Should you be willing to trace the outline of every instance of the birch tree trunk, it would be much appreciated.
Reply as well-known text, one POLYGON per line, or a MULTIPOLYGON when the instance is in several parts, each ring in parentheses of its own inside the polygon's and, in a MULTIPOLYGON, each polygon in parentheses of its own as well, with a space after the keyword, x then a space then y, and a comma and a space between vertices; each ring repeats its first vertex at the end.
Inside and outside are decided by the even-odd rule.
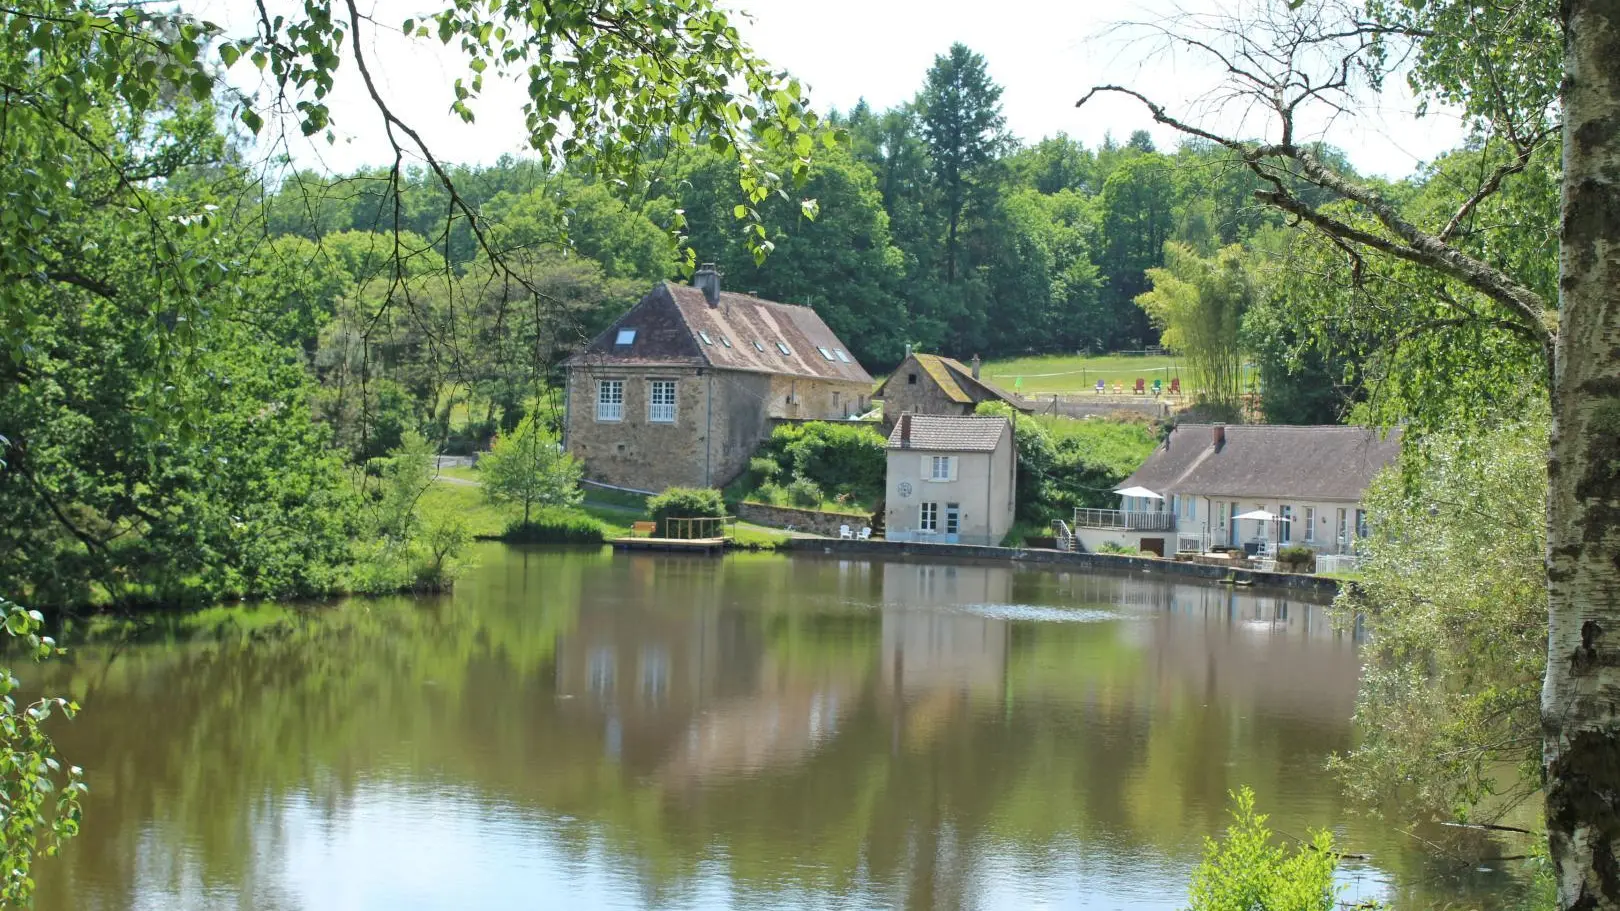
POLYGON ((1560 266, 1561 323, 1556 346, 1548 510, 1549 652, 1542 702, 1546 787, 1546 823, 1562 909, 1620 909, 1620 631, 1620 0, 1564 0, 1561 9, 1565 31, 1564 162, 1560 266))

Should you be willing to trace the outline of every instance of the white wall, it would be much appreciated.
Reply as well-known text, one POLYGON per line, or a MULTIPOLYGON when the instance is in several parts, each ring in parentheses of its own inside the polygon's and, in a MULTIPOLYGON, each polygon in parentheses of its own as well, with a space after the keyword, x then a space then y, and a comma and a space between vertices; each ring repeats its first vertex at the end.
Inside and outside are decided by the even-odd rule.
MULTIPOLYGON (((1281 516, 1284 506, 1291 507, 1294 521, 1289 524, 1287 545, 1309 546, 1321 553, 1345 553, 1353 551, 1356 534, 1355 517, 1359 504, 1345 501, 1280 500, 1273 498, 1242 498, 1194 496, 1197 517, 1186 516, 1184 501, 1188 494, 1178 494, 1176 503, 1177 529, 1179 534, 1211 536, 1213 544, 1224 544, 1230 542, 1230 528, 1223 530, 1219 527, 1219 505, 1225 502, 1230 517, 1232 502, 1238 503, 1237 514, 1263 509, 1281 516), (1340 509, 1345 511, 1347 542, 1341 545, 1337 523, 1340 509), (1306 532, 1306 509, 1314 509, 1309 536, 1306 532)), ((1278 544, 1278 523, 1244 520, 1239 522, 1238 535, 1235 540, 1238 545, 1262 539, 1278 544)))
POLYGON ((1015 468, 1009 433, 1005 433, 996 452, 940 452, 905 449, 888 449, 886 492, 885 535, 888 540, 998 545, 1012 526, 1014 507, 1013 473, 1015 468), (928 467, 933 456, 950 456, 957 459, 955 480, 932 481, 928 467), (931 534, 920 530, 921 503, 938 503, 937 531, 931 534), (959 505, 959 532, 953 541, 946 532, 946 509, 951 502, 959 505), (901 496, 901 485, 909 485, 909 496, 901 496))

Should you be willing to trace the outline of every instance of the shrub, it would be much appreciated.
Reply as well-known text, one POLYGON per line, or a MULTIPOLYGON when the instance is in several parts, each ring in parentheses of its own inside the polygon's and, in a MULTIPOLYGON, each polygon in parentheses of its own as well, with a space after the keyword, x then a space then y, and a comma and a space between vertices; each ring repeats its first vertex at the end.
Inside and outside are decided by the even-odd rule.
POLYGON ((758 478, 768 483, 778 477, 781 473, 781 467, 774 459, 767 456, 756 456, 750 460, 748 470, 758 478))
POLYGON ((1314 572, 1316 556, 1314 549, 1303 546, 1290 546, 1279 549, 1277 560, 1279 567, 1291 572, 1314 572))
POLYGON ((606 538, 605 529, 601 522, 589 515, 576 510, 551 508, 537 510, 528 522, 516 518, 508 524, 502 536, 505 541, 530 543, 602 544, 606 538))
POLYGON ((1097 552, 1102 553, 1134 555, 1137 552, 1123 544, 1112 541, 1105 541, 1098 545, 1097 552))
POLYGON ((816 483, 805 476, 797 476, 784 488, 793 505, 805 508, 816 508, 823 502, 823 489, 816 483))
POLYGON ((659 533, 670 537, 678 530, 671 530, 665 520, 669 518, 723 517, 727 514, 726 506, 720 491, 707 488, 683 488, 675 487, 647 500, 647 512, 649 517, 659 524, 659 533))
POLYGON ((1337 860, 1332 837, 1323 830, 1311 834, 1309 844, 1303 844, 1291 853, 1272 843, 1272 834, 1265 824, 1267 816, 1254 813, 1254 794, 1247 786, 1233 796, 1232 823, 1221 840, 1206 839, 1203 860, 1193 874, 1189 898, 1189 911, 1250 911, 1255 908, 1270 911, 1332 911, 1338 890, 1333 881, 1337 860))
POLYGON ((773 482, 768 482, 759 486, 748 499, 779 506, 788 505, 790 500, 787 490, 782 486, 773 482))

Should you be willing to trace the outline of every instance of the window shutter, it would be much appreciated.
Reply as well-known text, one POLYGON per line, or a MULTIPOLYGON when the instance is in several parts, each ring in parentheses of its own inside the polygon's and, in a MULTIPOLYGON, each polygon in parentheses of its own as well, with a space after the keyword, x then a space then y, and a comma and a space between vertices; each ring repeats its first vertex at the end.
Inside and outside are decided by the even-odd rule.
POLYGON ((932 456, 925 455, 921 457, 921 477, 925 480, 932 479, 932 456))
POLYGON ((952 456, 948 458, 948 476, 951 481, 956 481, 957 477, 959 457, 952 456))

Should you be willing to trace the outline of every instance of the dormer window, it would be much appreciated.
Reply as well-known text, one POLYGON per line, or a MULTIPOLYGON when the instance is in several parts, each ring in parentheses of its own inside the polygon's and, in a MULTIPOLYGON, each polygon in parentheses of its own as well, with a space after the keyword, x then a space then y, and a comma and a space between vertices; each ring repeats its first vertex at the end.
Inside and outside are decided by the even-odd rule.
POLYGON ((851 358, 841 349, 834 349, 833 352, 837 359, 841 362, 846 364, 851 363, 851 358))
POLYGON ((759 340, 755 340, 753 344, 757 351, 761 352, 765 352, 765 346, 759 340))
POLYGON ((832 361, 834 360, 834 356, 828 348, 819 346, 817 348, 818 352, 822 355, 825 360, 832 361))
POLYGON ((622 346, 627 346, 632 345, 636 337, 637 330, 633 328, 621 328, 616 335, 615 345, 622 346))
POLYGON ((785 342, 779 341, 775 345, 783 356, 791 356, 792 352, 791 350, 785 342))
POLYGON ((713 346, 713 343, 706 331, 699 330, 698 334, 705 345, 713 346))

